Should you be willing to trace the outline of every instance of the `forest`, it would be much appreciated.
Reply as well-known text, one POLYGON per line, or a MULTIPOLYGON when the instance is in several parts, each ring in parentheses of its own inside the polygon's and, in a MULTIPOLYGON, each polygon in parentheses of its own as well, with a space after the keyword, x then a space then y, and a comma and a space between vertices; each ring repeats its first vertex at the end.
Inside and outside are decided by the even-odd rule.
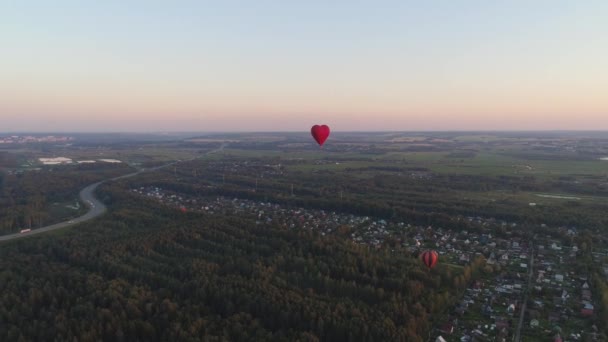
POLYGON ((311 231, 295 231, 272 225, 257 226, 249 220, 237 217, 212 217, 199 213, 183 213, 148 200, 136 199, 119 184, 103 185, 100 195, 111 208, 111 214, 78 229, 6 243, 0 249, 0 312, 0 335, 12 341, 41 340, 54 335, 56 340, 118 341, 275 340, 281 341, 350 340, 384 340, 423 341, 428 335, 434 316, 452 304, 455 290, 452 285, 469 282, 484 262, 477 260, 464 272, 444 266, 428 271, 417 259, 406 253, 372 249, 338 237, 322 237, 311 231))
MULTIPOLYGON (((101 164, 95 165, 85 164, 70 166, 46 167, 41 170, 9 174, 0 172, 0 235, 14 233, 24 228, 35 228, 66 220, 65 211, 58 212, 51 209, 53 203, 65 204, 67 202, 73 203, 78 201, 78 192, 85 186, 94 182, 127 173, 131 168, 122 164, 101 164)), ((81 205, 81 210, 74 211, 71 215, 77 216, 87 210, 81 205)))

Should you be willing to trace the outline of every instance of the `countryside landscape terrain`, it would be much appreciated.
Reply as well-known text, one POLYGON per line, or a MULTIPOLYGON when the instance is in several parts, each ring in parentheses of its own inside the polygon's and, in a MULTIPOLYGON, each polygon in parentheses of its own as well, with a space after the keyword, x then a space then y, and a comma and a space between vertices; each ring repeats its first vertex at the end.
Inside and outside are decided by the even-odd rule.
POLYGON ((59 341, 222 341, 226 340, 331 341, 514 341, 608 341, 608 238, 608 132, 334 132, 321 149, 307 133, 35 134, 0 135, 0 234, 8 239, 0 243, 0 340, 14 341, 43 340, 52 335, 59 341), (79 196, 81 189, 99 182, 92 194, 107 210, 90 220, 78 220, 95 205, 79 196), (429 270, 418 257, 425 250, 437 250, 440 262, 429 270), (66 226, 39 234, 35 230, 64 222, 66 226))

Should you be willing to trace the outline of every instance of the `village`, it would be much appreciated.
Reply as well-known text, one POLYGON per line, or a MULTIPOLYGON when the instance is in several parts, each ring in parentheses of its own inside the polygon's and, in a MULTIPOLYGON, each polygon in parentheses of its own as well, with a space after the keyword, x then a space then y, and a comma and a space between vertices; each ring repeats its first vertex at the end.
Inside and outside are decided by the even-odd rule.
POLYGON ((53 142, 51 143, 62 142, 68 142, 74 140, 74 138, 67 136, 56 136, 52 135, 46 136, 34 136, 28 135, 24 136, 20 135, 12 135, 10 136, 0 137, 0 144, 13 144, 36 143, 42 143, 40 142, 46 143, 53 142))
MULTIPOLYGON (((449 313, 435 334, 437 341, 597 341, 597 327, 591 323, 595 313, 589 277, 584 268, 577 267, 576 261, 581 251, 577 245, 569 247, 563 246, 550 237, 535 236, 534 243, 515 238, 510 240, 496 239, 482 235, 479 240, 469 236, 466 238, 478 247, 473 250, 482 252, 488 247, 492 248, 485 268, 493 267, 493 272, 483 272, 481 278, 476 280, 466 289, 465 294, 453 311, 449 313), (490 242, 482 243, 482 239, 487 241, 494 240, 490 242)), ((569 230, 569 234, 576 235, 576 230, 569 230)))
MULTIPOLYGON (((292 229, 312 229, 323 235, 335 233, 347 234, 354 242, 376 248, 391 246, 397 236, 402 247, 413 253, 426 249, 433 249, 439 253, 441 262, 456 267, 467 267, 476 257, 483 256, 486 264, 479 273, 464 289, 462 297, 453 308, 442 317, 431 339, 436 342, 449 341, 593 341, 597 340, 597 328, 592 324, 595 313, 591 283, 585 268, 577 266, 577 258, 583 253, 579 245, 566 246, 559 240, 550 236, 535 236, 533 242, 515 234, 518 224, 478 217, 459 218, 486 228, 482 231, 455 231, 450 229, 419 226, 378 218, 310 209, 285 207, 278 204, 226 197, 195 197, 150 186, 131 189, 133 193, 152 198, 181 210, 202 212, 212 215, 243 215, 251 217, 258 224, 273 224, 292 229), (501 227, 501 236, 492 233, 496 227, 501 227)), ((559 227, 568 236, 574 238, 578 233, 575 228, 559 227)))

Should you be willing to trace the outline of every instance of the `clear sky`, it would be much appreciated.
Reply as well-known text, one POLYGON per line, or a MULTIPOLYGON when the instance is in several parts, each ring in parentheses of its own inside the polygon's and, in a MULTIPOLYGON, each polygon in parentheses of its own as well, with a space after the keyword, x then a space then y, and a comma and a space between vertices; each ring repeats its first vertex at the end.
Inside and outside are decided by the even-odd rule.
POLYGON ((311 125, 324 123, 336 130, 501 130, 585 129, 608 130, 608 0, 414 1, 298 0, 212 1, 86 1, 49 1, 5 0, 0 2, 0 131, 307 131, 311 125))

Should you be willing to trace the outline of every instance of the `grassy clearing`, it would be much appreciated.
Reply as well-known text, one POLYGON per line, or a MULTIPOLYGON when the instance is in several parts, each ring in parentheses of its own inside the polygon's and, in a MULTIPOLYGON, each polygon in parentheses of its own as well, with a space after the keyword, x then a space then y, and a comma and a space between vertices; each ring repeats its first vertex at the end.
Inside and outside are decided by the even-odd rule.
POLYGON ((390 160, 402 160, 406 162, 410 162, 429 163, 443 161, 448 154, 447 152, 389 152, 379 157, 379 159, 390 160))
POLYGON ((251 150, 235 149, 227 148, 223 150, 223 155, 227 156, 248 157, 252 158, 261 157, 278 157, 288 159, 296 159, 300 158, 305 159, 321 159, 331 155, 327 152, 323 151, 296 151, 287 153, 283 151, 277 150, 251 150))
POLYGON ((490 142, 494 141, 513 140, 517 140, 515 139, 495 136, 493 135, 488 135, 484 134, 482 135, 464 135, 453 138, 454 141, 461 142, 490 142))
POLYGON ((304 165, 292 166, 297 170, 343 170, 347 168, 359 168, 379 166, 389 166, 422 167, 438 173, 449 174, 498 176, 532 176, 542 178, 556 178, 562 176, 583 176, 594 177, 608 175, 608 162, 596 160, 584 161, 549 160, 527 160, 492 152, 479 152, 473 157, 464 158, 452 157, 446 152, 389 152, 379 156, 375 155, 358 153, 345 153, 339 154, 325 151, 313 152, 304 151, 289 153, 278 151, 260 151, 228 150, 227 155, 232 155, 252 157, 277 157, 293 159, 317 160, 330 159, 340 161, 340 164, 314 165, 304 165), (368 161, 363 160, 349 161, 348 159, 367 159, 368 161))
POLYGON ((565 175, 608 175, 608 164, 605 162, 597 160, 583 161, 567 161, 539 160, 537 161, 530 161, 529 164, 533 169, 527 172, 531 174, 552 175, 556 176, 565 175))
POLYGON ((374 166, 378 166, 378 164, 373 162, 357 161, 346 161, 337 163, 314 165, 316 164, 309 164, 289 165, 288 169, 296 171, 308 171, 323 170, 340 171, 344 171, 347 169, 353 169, 370 167, 374 166))
POLYGON ((449 267, 453 269, 459 270, 463 270, 465 266, 451 263, 443 263, 440 265, 444 266, 449 267))
POLYGON ((544 193, 515 191, 517 192, 503 191, 473 192, 461 192, 463 198, 482 201, 505 201, 519 203, 524 206, 529 206, 529 203, 534 203, 538 206, 547 206, 562 205, 567 202, 574 200, 567 197, 576 197, 581 199, 575 201, 588 202, 593 202, 608 203, 608 197, 583 195, 577 194, 551 193, 550 196, 560 196, 568 198, 552 197, 544 197, 538 195, 548 195, 544 193))
POLYGON ((389 152, 379 158, 383 160, 401 160, 406 163, 428 168, 433 171, 442 173, 498 175, 526 175, 542 177, 555 177, 569 175, 588 175, 593 176, 608 175, 608 162, 597 160, 582 161, 578 160, 532 160, 522 159, 493 152, 478 152, 473 158, 451 158, 447 152, 389 152))
POLYGON ((74 209, 74 204, 75 206, 76 201, 69 201, 71 202, 59 203, 54 203, 50 205, 49 210, 49 216, 53 218, 53 221, 57 221, 66 220, 70 218, 76 217, 86 213, 87 209, 82 203, 79 203, 78 209, 74 209))
POLYGON ((169 148, 147 147, 142 147, 142 148, 122 150, 112 150, 108 149, 97 151, 81 151, 83 152, 66 151, 65 156, 77 160, 86 159, 90 159, 94 160, 99 159, 117 159, 126 162, 134 162, 167 161, 179 159, 188 159, 198 156, 199 154, 197 149, 177 149, 169 148))
POLYGON ((335 160, 362 159, 369 159, 371 161, 378 158, 378 155, 354 152, 338 152, 325 149, 299 150, 288 151, 280 150, 250 150, 227 148, 220 155, 226 156, 245 157, 253 158, 272 157, 284 159, 288 160, 293 159, 318 160, 322 160, 326 159, 335 160))

